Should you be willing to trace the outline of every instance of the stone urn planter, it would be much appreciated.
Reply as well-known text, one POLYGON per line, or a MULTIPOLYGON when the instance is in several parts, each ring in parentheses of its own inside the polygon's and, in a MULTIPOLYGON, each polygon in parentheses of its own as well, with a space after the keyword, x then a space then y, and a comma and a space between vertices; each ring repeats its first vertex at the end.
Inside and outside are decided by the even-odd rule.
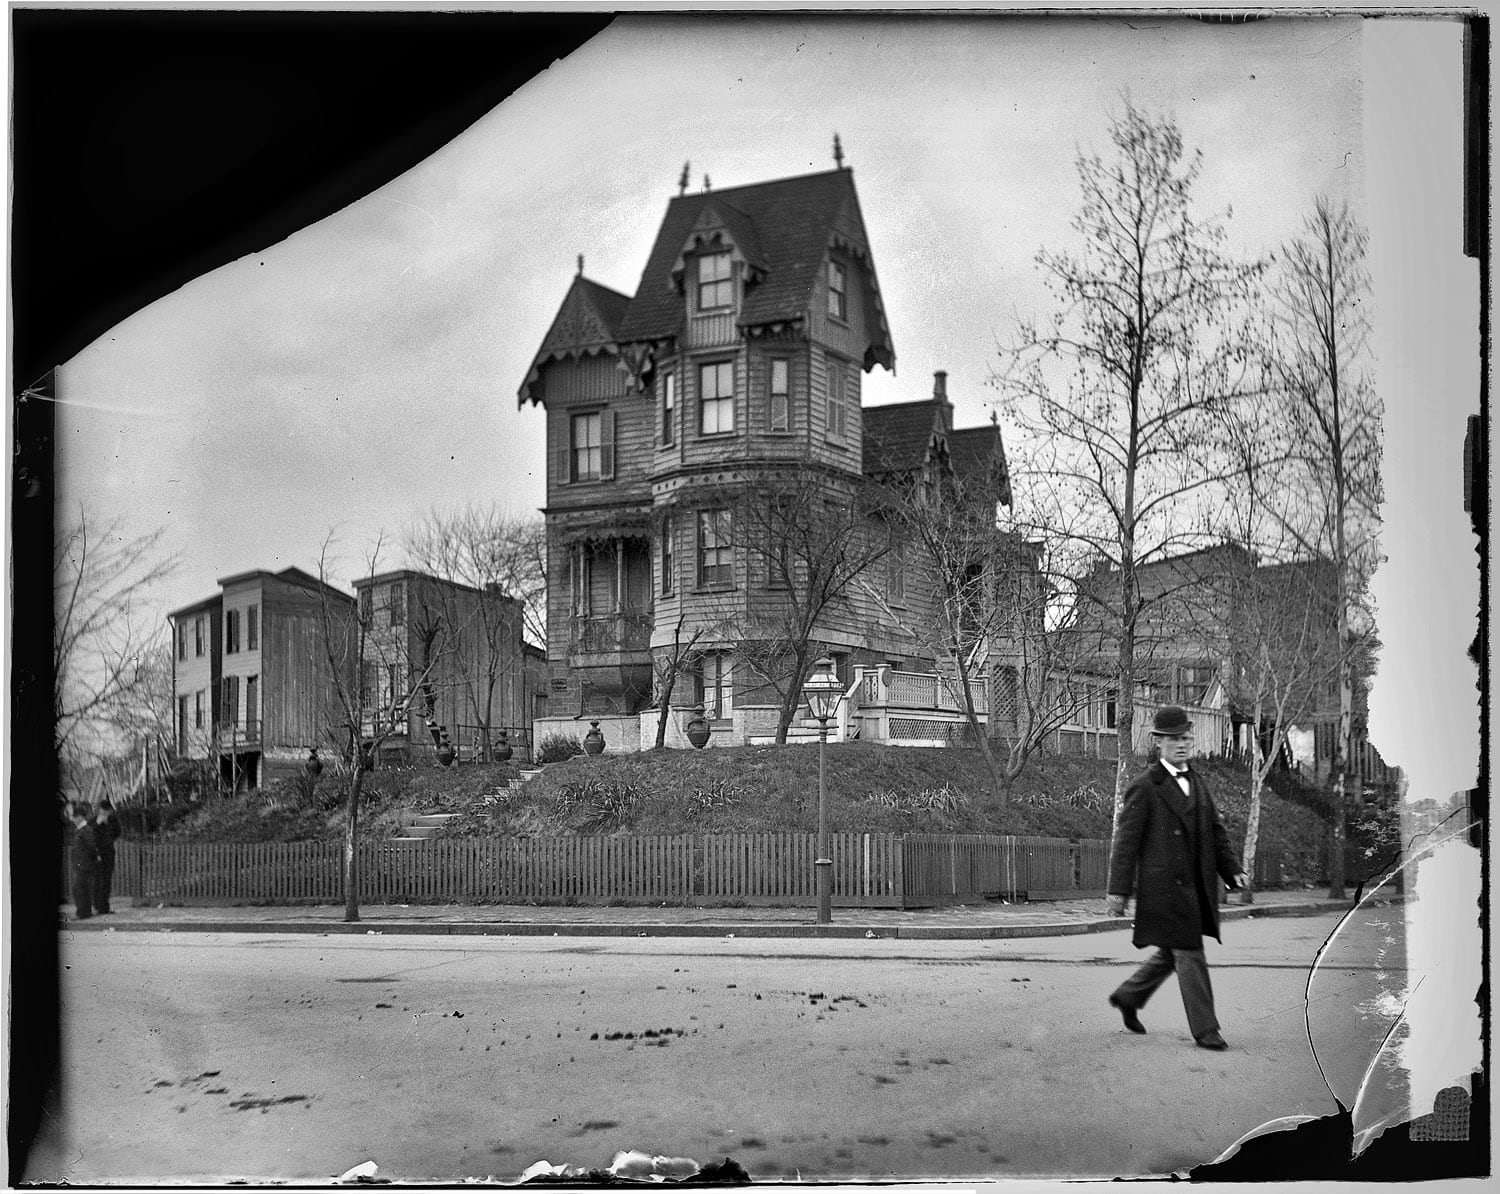
POLYGON ((689 742, 695 748, 700 749, 705 747, 711 737, 711 728, 704 714, 704 707, 700 704, 694 707, 693 715, 686 724, 685 732, 689 742))
POLYGON ((590 722, 590 729, 583 739, 582 744, 586 753, 592 756, 597 756, 605 750, 605 741, 603 733, 599 728, 599 724, 596 720, 590 722))
POLYGON ((508 762, 513 756, 514 752, 508 740, 508 733, 504 730, 499 730, 495 741, 492 746, 492 759, 496 762, 508 762))
POLYGON ((456 756, 455 750, 451 742, 444 741, 437 748, 436 755, 439 762, 442 766, 447 767, 452 764, 456 756))

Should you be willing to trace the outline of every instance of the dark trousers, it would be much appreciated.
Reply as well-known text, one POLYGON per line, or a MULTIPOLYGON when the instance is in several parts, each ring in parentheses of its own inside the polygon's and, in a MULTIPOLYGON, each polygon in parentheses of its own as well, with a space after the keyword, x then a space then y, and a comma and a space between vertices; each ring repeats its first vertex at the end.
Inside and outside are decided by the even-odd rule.
POLYGON ((72 871, 72 893, 77 918, 82 919, 91 916, 94 896, 95 871, 90 868, 74 867, 72 871))
POLYGON ((92 895, 94 912, 107 913, 111 912, 109 903, 114 865, 113 859, 102 860, 94 873, 92 895))
POLYGON ((1173 949, 1159 947, 1151 957, 1114 992, 1115 999, 1124 1006, 1140 1009, 1175 969, 1191 1033, 1196 1040, 1220 1028, 1215 1013, 1210 980, 1204 950, 1173 949))

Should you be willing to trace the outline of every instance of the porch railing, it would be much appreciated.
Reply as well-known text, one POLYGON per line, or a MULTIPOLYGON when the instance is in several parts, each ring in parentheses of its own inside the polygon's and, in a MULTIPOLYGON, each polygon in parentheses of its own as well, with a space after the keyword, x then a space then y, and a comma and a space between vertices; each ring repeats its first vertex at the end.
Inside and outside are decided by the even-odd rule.
POLYGON ((621 613, 575 617, 572 626, 572 638, 568 649, 570 654, 594 654, 618 651, 642 651, 650 649, 651 614, 627 611, 621 613))

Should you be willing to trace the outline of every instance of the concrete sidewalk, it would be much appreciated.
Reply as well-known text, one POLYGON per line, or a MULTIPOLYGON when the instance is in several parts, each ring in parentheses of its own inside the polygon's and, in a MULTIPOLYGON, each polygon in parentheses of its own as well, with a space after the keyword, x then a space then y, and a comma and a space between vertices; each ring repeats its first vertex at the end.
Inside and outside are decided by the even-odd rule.
MULTIPOLYGON (((364 905, 358 922, 344 922, 342 906, 149 905, 117 898, 113 914, 75 921, 70 908, 63 909, 63 928, 68 931, 239 932, 261 933, 657 937, 729 937, 971 939, 1053 937, 1127 929, 1131 919, 1108 917, 1103 897, 1049 902, 1011 904, 997 901, 922 910, 833 908, 831 925, 816 925, 814 909, 798 907, 448 905, 364 905)), ((1320 891, 1257 892, 1254 905, 1227 904, 1220 909, 1223 920, 1278 916, 1309 916, 1349 910, 1353 900, 1331 901, 1320 891)))

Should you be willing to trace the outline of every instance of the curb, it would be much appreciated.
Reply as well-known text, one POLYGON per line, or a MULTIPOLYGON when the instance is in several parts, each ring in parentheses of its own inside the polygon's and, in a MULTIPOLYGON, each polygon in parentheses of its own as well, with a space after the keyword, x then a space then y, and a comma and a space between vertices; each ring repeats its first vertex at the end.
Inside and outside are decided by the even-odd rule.
MULTIPOLYGON (((336 935, 669 938, 725 938, 989 940, 1061 937, 1122 930, 1132 926, 1130 918, 1106 918, 1087 921, 973 926, 771 923, 696 924, 478 921, 420 922, 371 919, 358 922, 205 920, 191 923, 141 920, 100 925, 65 922, 63 929, 85 932, 235 933, 336 935)), ((1242 906, 1220 908, 1221 920, 1312 916, 1334 911, 1348 912, 1355 905, 1321 904, 1242 906)))

